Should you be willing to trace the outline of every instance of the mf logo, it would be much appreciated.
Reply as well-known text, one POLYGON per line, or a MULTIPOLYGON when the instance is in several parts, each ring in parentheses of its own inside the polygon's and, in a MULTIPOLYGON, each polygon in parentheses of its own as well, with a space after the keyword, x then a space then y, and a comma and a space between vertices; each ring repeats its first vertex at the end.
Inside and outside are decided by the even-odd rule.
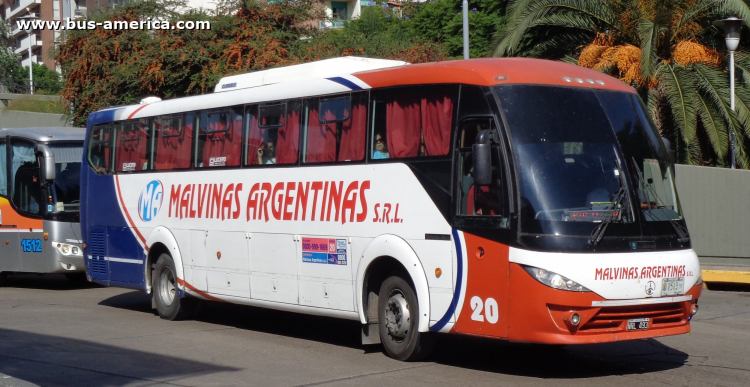
POLYGON ((163 198, 163 184, 158 180, 154 180, 149 182, 142 192, 138 204, 138 211, 141 219, 146 222, 151 221, 158 213, 161 207, 163 198))
POLYGON ((654 295, 654 294, 656 287, 655 283, 653 281, 649 281, 646 286, 645 289, 647 295, 649 296, 654 295))

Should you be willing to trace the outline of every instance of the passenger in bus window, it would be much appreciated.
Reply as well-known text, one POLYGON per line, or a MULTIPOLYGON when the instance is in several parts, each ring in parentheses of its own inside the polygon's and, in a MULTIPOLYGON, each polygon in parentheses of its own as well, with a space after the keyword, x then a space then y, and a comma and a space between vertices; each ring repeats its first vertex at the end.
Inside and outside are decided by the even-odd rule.
POLYGON ((389 159, 389 154, 386 146, 385 141, 381 134, 377 133, 375 137, 375 141, 374 150, 372 158, 375 159, 389 159))
POLYGON ((258 163, 262 165, 269 164, 276 164, 276 159, 274 143, 272 141, 268 141, 265 146, 258 148, 258 163))

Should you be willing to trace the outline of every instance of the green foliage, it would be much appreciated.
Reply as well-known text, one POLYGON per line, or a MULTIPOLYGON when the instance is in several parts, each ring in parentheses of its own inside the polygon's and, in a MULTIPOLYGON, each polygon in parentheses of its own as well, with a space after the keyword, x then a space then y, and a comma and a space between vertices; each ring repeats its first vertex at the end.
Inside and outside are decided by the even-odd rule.
POLYGON ((313 15, 314 0, 287 0, 270 6, 253 0, 223 4, 222 12, 210 15, 202 11, 193 11, 183 14, 173 11, 180 5, 180 1, 158 0, 135 0, 113 10, 104 8, 85 19, 100 22, 157 19, 175 23, 179 20, 190 21, 210 21, 211 30, 106 30, 100 27, 94 31, 71 31, 56 54, 66 80, 62 96, 74 105, 73 120, 76 125, 84 125, 89 113, 107 106, 137 103, 143 96, 152 95, 168 98, 204 93, 213 88, 219 78, 228 75, 293 63, 288 47, 310 32, 303 22, 313 15))
MULTIPOLYGON (((750 9, 744 0, 615 0, 597 1, 575 0, 511 0, 508 7, 508 22, 495 36, 493 54, 497 56, 523 55, 551 58, 579 57, 582 47, 597 46, 606 48, 631 46, 638 47, 639 56, 635 70, 637 81, 632 84, 641 94, 649 97, 648 107, 662 134, 675 143, 678 161, 691 164, 730 165, 729 137, 733 132, 737 139, 737 162, 744 168, 750 167, 750 59, 750 52, 737 52, 738 81, 736 92, 736 113, 730 109, 727 63, 718 59, 712 49, 724 51, 723 31, 712 26, 710 22, 733 14, 745 19, 750 18, 750 9)), ((623 70, 619 64, 601 68, 604 72, 623 77, 623 70)))
POLYGON ((292 55, 298 62, 304 62, 339 56, 345 56, 349 55, 395 59, 416 63, 435 61, 445 59, 445 51, 442 45, 416 35, 409 29, 409 20, 396 18, 390 9, 385 11, 379 7, 363 7, 361 17, 347 22, 343 29, 334 29, 322 32, 293 46, 292 55))
POLYGON ((36 99, 31 94, 17 99, 14 99, 10 105, 4 108, 4 110, 11 111, 15 111, 36 112, 41 113, 64 114, 67 112, 67 104, 63 101, 53 102, 36 99))
POLYGON ((23 80, 29 78, 24 76, 24 69, 19 65, 20 57, 14 53, 13 41, 9 36, 9 26, 4 20, 0 20, 0 88, 4 88, 13 93, 23 93, 28 91, 28 81, 23 80))
MULTIPOLYGON (((53 95, 61 93, 62 88, 62 84, 60 76, 55 70, 51 70, 43 64, 33 63, 32 70, 34 89, 34 93, 41 94, 53 95)), ((28 76, 23 78, 28 82, 28 76)), ((25 73, 27 75, 27 70, 25 73)))
MULTIPOLYGON (((415 13, 411 20, 412 27, 416 34, 435 42, 445 44, 450 57, 463 58, 463 29, 462 0, 438 0, 423 4, 415 13)), ((487 57, 492 51, 492 38, 496 31, 504 27, 506 20, 505 15, 506 0, 474 0, 469 2, 469 36, 470 58, 487 57)))

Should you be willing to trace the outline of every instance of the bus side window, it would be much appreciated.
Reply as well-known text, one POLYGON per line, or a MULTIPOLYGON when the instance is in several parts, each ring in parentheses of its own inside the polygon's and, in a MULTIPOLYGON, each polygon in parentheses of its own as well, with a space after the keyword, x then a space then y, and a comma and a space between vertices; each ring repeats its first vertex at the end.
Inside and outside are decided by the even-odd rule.
POLYGON ((115 172, 128 172, 144 170, 148 170, 148 150, 150 143, 150 131, 148 118, 137 120, 124 122, 119 125, 115 126, 117 133, 115 137, 116 144, 115 151, 115 172))
POLYGON ((4 141, 0 141, 0 196, 8 196, 7 168, 7 146, 4 141))
MULTIPOLYGON (((494 143, 491 149, 492 169, 492 183, 488 186, 479 186, 474 184, 473 174, 474 170, 472 146, 475 142, 477 134, 486 129, 495 130, 494 119, 485 117, 467 118, 460 123, 457 139, 458 155, 459 181, 457 185, 458 190, 457 194, 457 215, 482 216, 499 216, 507 219, 508 205, 507 191, 505 182, 504 165, 501 161, 501 154, 499 145, 494 143)), ((507 222, 500 223, 507 226, 507 222)))
POLYGON ((257 120, 250 122, 248 141, 248 165, 297 164, 299 151, 299 138, 302 101, 298 99, 284 102, 278 102, 259 105, 257 120))
POLYGON ((90 133, 88 148, 89 146, 87 159, 90 167, 98 174, 108 174, 111 170, 110 166, 111 162, 111 135, 112 127, 108 125, 93 127, 90 133))
POLYGON ((375 119, 372 138, 371 158, 404 158, 430 156, 443 156, 449 154, 451 147, 451 132, 453 127, 454 107, 457 96, 457 85, 437 85, 430 86, 395 88, 377 93, 373 99, 378 101, 375 106, 375 119), (384 150, 379 153, 387 153, 387 157, 382 157, 378 153, 376 138, 378 134, 385 142, 384 150))
POLYGON ((326 162, 343 162, 360 161, 364 159, 365 138, 367 119, 367 93, 355 93, 346 95, 312 99, 308 100, 307 119, 305 142, 305 163, 326 162))
POLYGON ((12 160, 11 179, 12 200, 16 207, 24 212, 32 214, 42 214, 45 203, 39 177, 40 170, 38 161, 35 153, 33 144, 14 140, 12 143, 12 160))
POLYGON ((198 140, 198 149, 197 156, 198 167, 210 167, 239 166, 241 158, 241 142, 243 118, 241 109, 233 108, 231 109, 223 109, 204 112, 201 114, 200 129, 198 140))
POLYGON ((185 114, 177 114, 159 117, 154 120, 155 145, 154 146, 154 170, 160 170, 189 169, 191 165, 193 130, 195 116, 194 112, 185 114))

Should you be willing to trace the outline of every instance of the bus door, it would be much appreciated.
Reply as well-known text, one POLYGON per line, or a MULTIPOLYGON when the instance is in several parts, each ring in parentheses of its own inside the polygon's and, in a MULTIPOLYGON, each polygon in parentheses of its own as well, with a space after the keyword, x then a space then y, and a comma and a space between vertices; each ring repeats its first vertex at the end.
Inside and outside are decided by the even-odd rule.
POLYGON ((500 162, 502 153, 499 144, 494 141, 491 147, 492 171, 492 183, 488 185, 477 185, 474 178, 474 162, 472 146, 475 142, 477 134, 488 129, 497 133, 492 117, 464 118, 459 127, 457 150, 457 170, 456 215, 454 219, 454 226, 463 232, 464 238, 462 252, 466 274, 466 294, 455 328, 457 332, 494 337, 507 337, 508 274, 509 266, 508 256, 509 246, 502 242, 502 235, 508 233, 509 225, 509 198, 507 186, 505 164, 500 162))
POLYGON ((43 242, 43 222, 41 218, 46 208, 47 204, 40 178, 40 167, 35 152, 35 144, 27 141, 12 139, 11 144, 10 192, 12 201, 20 216, 17 226, 19 230, 17 248, 19 253, 21 265, 21 271, 28 272, 46 272, 57 268, 46 267, 51 261, 44 258, 46 249, 51 247, 43 242))

